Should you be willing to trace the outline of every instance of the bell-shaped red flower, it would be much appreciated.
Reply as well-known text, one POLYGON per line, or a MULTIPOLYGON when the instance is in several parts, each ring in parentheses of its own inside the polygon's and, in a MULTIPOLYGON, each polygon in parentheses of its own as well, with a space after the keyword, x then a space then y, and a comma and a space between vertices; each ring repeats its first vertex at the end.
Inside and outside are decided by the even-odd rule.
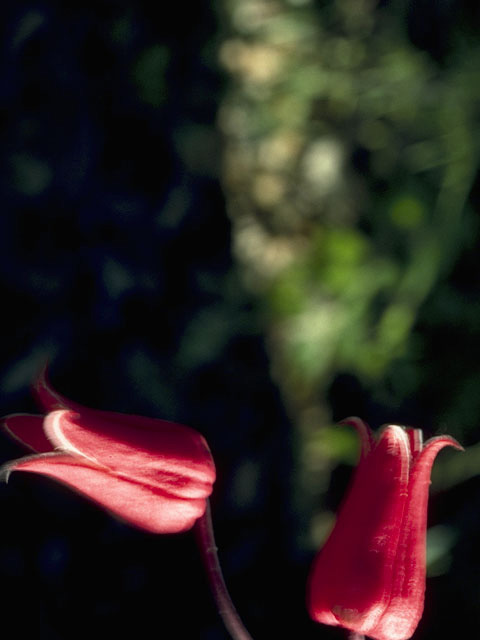
POLYGON ((90 409, 69 400, 54 391, 43 374, 34 386, 39 402, 48 413, 45 417, 25 414, 14 414, 4 418, 4 425, 9 433, 36 453, 7 464, 4 468, 7 478, 11 471, 25 471, 39 473, 58 480, 84 495, 129 523, 153 533, 174 533, 187 530, 204 514, 215 477, 215 466, 206 441, 198 432, 186 426, 151 418, 90 409))
POLYGON ((355 426, 361 438, 362 449, 361 456, 348 493, 329 538, 315 559, 309 578, 307 593, 307 604, 311 617, 319 622, 331 625, 339 625, 354 632, 380 640, 406 640, 412 636, 422 615, 424 603, 426 560, 426 522, 429 484, 432 465, 439 450, 448 445, 461 449, 460 445, 450 436, 433 437, 422 446, 422 432, 418 429, 407 429, 394 425, 385 426, 376 442, 368 426, 356 417, 344 421, 355 426))

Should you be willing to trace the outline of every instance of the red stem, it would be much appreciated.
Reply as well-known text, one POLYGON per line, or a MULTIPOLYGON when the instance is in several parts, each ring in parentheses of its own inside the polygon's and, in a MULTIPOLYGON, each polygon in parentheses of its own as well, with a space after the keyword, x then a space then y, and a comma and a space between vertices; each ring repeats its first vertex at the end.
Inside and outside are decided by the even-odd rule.
POLYGON ((253 640, 251 636, 244 626, 237 612, 228 592, 223 576, 218 557, 215 541, 209 501, 207 499, 207 505, 205 513, 196 523, 194 529, 197 542, 207 574, 212 593, 225 626, 233 640, 253 640))

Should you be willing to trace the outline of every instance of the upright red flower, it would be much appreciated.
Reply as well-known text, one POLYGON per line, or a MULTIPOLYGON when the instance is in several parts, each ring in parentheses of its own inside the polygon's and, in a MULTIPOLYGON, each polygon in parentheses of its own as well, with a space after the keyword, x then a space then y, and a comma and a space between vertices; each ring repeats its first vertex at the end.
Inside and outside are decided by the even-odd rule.
POLYGON ((4 418, 4 425, 9 433, 36 453, 4 465, 7 477, 13 471, 25 471, 44 474, 62 482, 133 525, 154 533, 175 533, 189 529, 204 514, 215 477, 215 467, 207 444, 201 435, 189 427, 156 419, 91 409, 70 401, 53 390, 43 374, 36 384, 35 391, 42 407, 48 412, 45 417, 25 414, 14 414, 4 418))
POLYGON ((422 432, 418 429, 407 429, 394 425, 385 426, 376 442, 368 426, 356 417, 344 421, 355 426, 361 438, 362 452, 349 492, 340 510, 335 526, 323 548, 315 559, 308 582, 307 604, 311 617, 319 622, 331 625, 339 625, 354 632, 380 640, 406 640, 412 636, 422 615, 424 603, 426 560, 426 520, 431 468, 439 450, 448 445, 461 449, 460 445, 450 436, 433 437, 422 446, 422 432))

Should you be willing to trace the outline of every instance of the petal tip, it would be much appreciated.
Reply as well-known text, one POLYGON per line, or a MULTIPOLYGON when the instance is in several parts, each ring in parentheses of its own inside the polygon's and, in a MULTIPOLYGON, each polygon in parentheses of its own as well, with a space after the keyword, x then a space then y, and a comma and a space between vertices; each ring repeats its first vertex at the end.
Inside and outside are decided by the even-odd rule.
POLYGON ((8 484, 9 479, 10 475, 14 469, 12 463, 7 463, 1 466, 0 467, 0 481, 5 483, 8 484))
POLYGON ((356 428, 358 427, 363 428, 367 427, 368 429, 368 425, 360 418, 356 416, 350 416, 348 417, 343 419, 338 422, 339 425, 345 425, 352 426, 356 428))
POLYGON ((367 423, 358 417, 352 416, 340 421, 338 424, 350 426, 354 427, 360 438, 361 444, 361 455, 364 456, 370 452, 376 442, 372 431, 367 423))
POLYGON ((428 439, 424 444, 424 448, 431 446, 440 445, 440 449, 446 446, 450 446, 457 450, 464 452, 465 448, 454 438, 452 436, 445 434, 441 434, 428 439))

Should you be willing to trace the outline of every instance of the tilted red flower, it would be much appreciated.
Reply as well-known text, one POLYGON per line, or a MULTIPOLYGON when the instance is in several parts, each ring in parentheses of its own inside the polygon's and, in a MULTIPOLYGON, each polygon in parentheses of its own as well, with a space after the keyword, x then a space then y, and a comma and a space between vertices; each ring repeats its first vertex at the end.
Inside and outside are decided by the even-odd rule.
POLYGON ((87 408, 67 399, 52 389, 43 373, 37 382, 35 389, 38 400, 47 412, 46 416, 14 414, 4 418, 4 426, 8 432, 36 453, 9 463, 4 467, 7 477, 13 471, 25 471, 39 473, 58 480, 84 495, 129 523, 153 533, 175 533, 187 530, 204 514, 215 477, 215 467, 208 445, 201 435, 189 427, 161 420, 87 408))
POLYGON ((361 438, 362 453, 348 493, 329 538, 315 559, 309 577, 307 592, 307 604, 311 617, 319 622, 331 625, 339 625, 356 633, 369 636, 377 640, 406 640, 412 636, 422 615, 424 604, 426 561, 426 518, 431 469, 437 453, 445 446, 462 447, 450 436, 433 437, 422 446, 422 430, 389 425, 382 430, 377 442, 367 425, 356 417, 343 421, 355 426, 361 438))

